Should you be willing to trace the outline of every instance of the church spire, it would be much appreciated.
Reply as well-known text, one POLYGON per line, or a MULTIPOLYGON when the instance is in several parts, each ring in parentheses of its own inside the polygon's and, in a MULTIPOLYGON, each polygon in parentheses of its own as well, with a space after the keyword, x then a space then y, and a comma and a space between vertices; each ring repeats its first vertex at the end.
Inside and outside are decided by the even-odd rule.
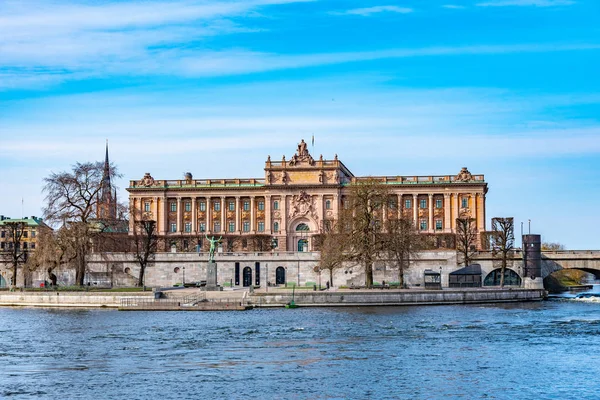
POLYGON ((98 214, 101 219, 116 219, 116 192, 111 183, 111 172, 108 147, 108 138, 106 142, 105 159, 98 204, 98 214))

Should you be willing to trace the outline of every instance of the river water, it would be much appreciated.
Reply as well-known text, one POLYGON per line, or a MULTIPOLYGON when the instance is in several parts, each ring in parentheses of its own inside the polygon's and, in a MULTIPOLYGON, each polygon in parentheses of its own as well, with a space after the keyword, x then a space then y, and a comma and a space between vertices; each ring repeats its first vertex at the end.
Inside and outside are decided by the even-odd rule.
POLYGON ((122 312, 110 310, 89 310, 0 308, 0 398, 19 399, 388 399, 406 398, 427 399, 451 398, 476 399, 600 399, 600 302, 560 299, 536 303, 457 306, 267 309, 236 312, 122 312))

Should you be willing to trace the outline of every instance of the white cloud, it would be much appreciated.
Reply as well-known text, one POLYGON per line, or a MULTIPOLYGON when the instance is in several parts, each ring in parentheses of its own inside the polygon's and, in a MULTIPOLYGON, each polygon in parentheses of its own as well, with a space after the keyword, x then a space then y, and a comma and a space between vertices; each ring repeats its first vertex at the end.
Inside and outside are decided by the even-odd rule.
POLYGON ((561 6, 572 5, 577 2, 570 0, 493 0, 475 4, 478 6, 485 7, 492 7, 515 6, 529 6, 546 7, 561 6))
POLYGON ((411 8, 395 6, 372 6, 374 7, 352 9, 344 11, 336 12, 332 12, 332 14, 339 15, 353 15, 370 16, 374 14, 386 12, 405 14, 412 13, 414 10, 411 8))
POLYGON ((465 6, 449 4, 445 5, 442 5, 442 8, 453 9, 462 9, 466 8, 465 6))

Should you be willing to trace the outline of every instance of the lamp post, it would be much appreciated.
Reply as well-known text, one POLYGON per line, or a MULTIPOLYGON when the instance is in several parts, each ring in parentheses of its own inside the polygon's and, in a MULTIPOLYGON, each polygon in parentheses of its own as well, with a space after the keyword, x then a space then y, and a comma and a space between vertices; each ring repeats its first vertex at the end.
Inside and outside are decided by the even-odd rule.
POLYGON ((182 269, 182 279, 183 287, 185 287, 185 266, 183 266, 182 269))
POLYGON ((442 266, 439 267, 440 273, 439 277, 440 281, 440 289, 442 289, 442 266))

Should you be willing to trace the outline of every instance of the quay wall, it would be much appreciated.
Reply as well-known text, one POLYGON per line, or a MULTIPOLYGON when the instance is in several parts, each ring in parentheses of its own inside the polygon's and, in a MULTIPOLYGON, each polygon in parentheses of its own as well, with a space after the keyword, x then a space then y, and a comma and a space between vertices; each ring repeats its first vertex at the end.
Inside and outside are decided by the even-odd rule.
POLYGON ((153 298, 154 294, 151 292, 135 292, 131 293, 127 292, 116 293, 104 292, 57 292, 0 292, 0 306, 17 306, 40 307, 102 307, 117 308, 120 306, 121 298, 138 296, 148 298, 153 298))

